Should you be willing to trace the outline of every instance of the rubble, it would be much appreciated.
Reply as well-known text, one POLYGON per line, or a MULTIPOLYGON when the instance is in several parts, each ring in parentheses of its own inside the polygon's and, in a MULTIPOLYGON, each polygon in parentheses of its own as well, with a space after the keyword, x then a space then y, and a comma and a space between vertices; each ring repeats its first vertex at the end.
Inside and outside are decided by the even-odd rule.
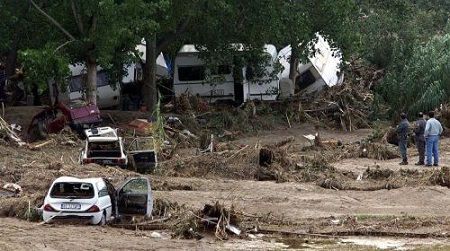
POLYGON ((334 128, 338 128, 345 131, 354 131, 360 128, 371 128, 370 122, 368 116, 371 111, 371 105, 374 99, 374 95, 372 90, 373 85, 384 75, 374 69, 364 69, 355 62, 349 66, 347 73, 352 77, 346 77, 343 84, 324 89, 318 92, 307 95, 303 93, 301 97, 296 97, 297 105, 292 105, 298 107, 298 112, 305 113, 306 120, 316 124, 320 124, 326 127, 334 128))

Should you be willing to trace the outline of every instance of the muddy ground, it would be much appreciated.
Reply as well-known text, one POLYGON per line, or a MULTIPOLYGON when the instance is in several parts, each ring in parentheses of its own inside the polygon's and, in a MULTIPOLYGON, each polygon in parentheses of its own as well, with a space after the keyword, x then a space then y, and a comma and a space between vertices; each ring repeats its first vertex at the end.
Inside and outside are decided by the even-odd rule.
MULTIPOLYGON (((197 156, 195 147, 178 149, 170 159, 163 161, 155 174, 150 174, 156 205, 154 224, 141 224, 103 227, 79 225, 46 225, 29 210, 42 205, 44 193, 53 179, 62 175, 74 175, 84 177, 103 176, 118 182, 128 176, 137 175, 132 172, 94 165, 80 166, 75 162, 82 142, 69 133, 52 136, 52 141, 44 147, 33 150, 11 146, 4 141, 0 147, 3 153, 0 160, 0 184, 11 182, 21 185, 23 192, 16 198, 0 198, 0 250, 57 250, 69 248, 92 250, 311 250, 322 248, 326 250, 428 249, 443 250, 450 248, 450 208, 449 171, 446 167, 450 161, 450 139, 444 138, 441 142, 441 166, 433 168, 413 166, 418 154, 413 147, 409 148, 410 166, 399 166, 396 148, 384 143, 362 143, 374 133, 373 129, 362 129, 351 132, 321 129, 320 134, 323 141, 342 141, 344 148, 331 144, 316 148, 302 135, 315 134, 315 127, 307 123, 279 123, 273 129, 220 142, 218 152, 197 156), (185 222, 199 223, 192 218, 206 205, 218 203, 225 208, 232 209, 239 221, 235 224, 242 232, 239 237, 229 231, 218 235, 214 228, 205 230, 193 224, 194 239, 186 239, 185 222), (274 161, 267 167, 259 167, 259 148, 273 149, 274 161)), ((10 123, 17 123, 26 127, 36 107, 6 108, 4 119, 10 123)), ((135 112, 108 111, 116 124, 141 115, 135 112)))

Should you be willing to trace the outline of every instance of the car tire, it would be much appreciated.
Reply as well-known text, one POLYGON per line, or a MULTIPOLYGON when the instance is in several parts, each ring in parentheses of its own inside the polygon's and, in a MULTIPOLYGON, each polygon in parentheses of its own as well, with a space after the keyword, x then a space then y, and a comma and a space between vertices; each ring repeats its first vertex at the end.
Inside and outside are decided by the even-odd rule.
POLYGON ((101 221, 97 224, 101 226, 102 226, 106 225, 107 221, 106 220, 106 213, 107 212, 103 211, 101 221))
POLYGON ((37 124, 37 128, 39 135, 40 139, 46 139, 48 135, 48 121, 46 120, 39 120, 37 124))

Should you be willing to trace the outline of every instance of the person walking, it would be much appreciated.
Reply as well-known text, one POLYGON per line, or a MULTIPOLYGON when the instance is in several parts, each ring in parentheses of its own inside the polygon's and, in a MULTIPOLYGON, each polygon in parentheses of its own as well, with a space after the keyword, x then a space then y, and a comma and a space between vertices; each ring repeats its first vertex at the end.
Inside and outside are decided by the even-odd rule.
POLYGON ((403 161, 398 164, 403 165, 407 165, 408 163, 407 153, 408 135, 409 125, 409 121, 408 121, 405 113, 401 113, 400 116, 401 121, 400 122, 397 126, 396 130, 398 137, 398 142, 400 153, 402 160, 403 161))
POLYGON ((432 162, 433 162, 433 166, 439 166, 439 151, 438 147, 439 143, 439 136, 442 134, 443 130, 441 123, 436 119, 434 117, 434 111, 430 111, 428 114, 429 119, 427 120, 424 135, 426 142, 426 165, 424 166, 431 166, 432 162), (434 158, 434 162, 432 161, 432 157, 434 158))
POLYGON ((417 165, 424 165, 425 163, 425 150, 426 146, 424 134, 425 129, 426 125, 426 121, 424 118, 424 114, 420 111, 418 115, 418 120, 415 122, 414 129, 416 146, 418 151, 419 157, 419 158, 418 162, 414 164, 417 165))

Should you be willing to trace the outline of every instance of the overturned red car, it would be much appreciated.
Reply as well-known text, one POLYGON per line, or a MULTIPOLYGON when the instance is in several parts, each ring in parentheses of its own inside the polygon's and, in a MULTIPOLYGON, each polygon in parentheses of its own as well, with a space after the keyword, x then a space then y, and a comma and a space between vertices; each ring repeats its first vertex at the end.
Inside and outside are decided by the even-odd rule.
POLYGON ((34 116, 28 128, 28 141, 32 142, 38 140, 45 139, 49 133, 59 133, 67 124, 74 132, 81 133, 85 129, 98 126, 102 121, 99 109, 95 104, 87 104, 83 102, 71 102, 67 104, 58 101, 54 106, 43 108, 45 109, 34 116))

